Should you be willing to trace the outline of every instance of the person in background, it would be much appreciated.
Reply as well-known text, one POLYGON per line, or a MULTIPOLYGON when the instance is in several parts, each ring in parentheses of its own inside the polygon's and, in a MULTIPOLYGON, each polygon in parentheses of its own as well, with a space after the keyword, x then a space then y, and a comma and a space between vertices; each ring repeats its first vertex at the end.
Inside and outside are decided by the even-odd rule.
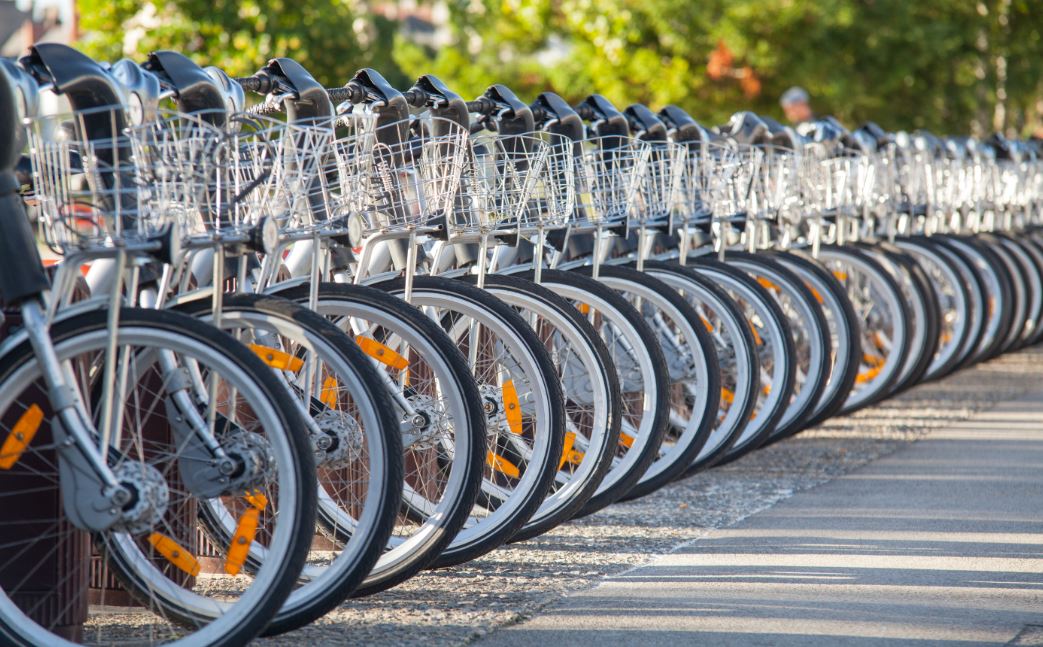
POLYGON ((815 118, 810 106, 810 99, 807 91, 798 86, 794 86, 785 91, 780 98, 780 103, 788 120, 795 125, 808 121, 815 118))

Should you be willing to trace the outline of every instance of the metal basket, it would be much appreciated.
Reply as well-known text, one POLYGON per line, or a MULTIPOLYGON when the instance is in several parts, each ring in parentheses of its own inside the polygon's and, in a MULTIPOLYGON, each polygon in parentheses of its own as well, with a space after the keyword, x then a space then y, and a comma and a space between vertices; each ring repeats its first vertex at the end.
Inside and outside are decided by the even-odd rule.
POLYGON ((219 207, 216 178, 219 161, 225 153, 227 142, 224 130, 218 127, 204 115, 192 115, 175 112, 160 112, 155 121, 131 129, 131 139, 139 179, 149 187, 139 195, 139 208, 143 218, 152 220, 154 228, 169 222, 177 223, 181 233, 190 235, 203 233, 219 207))
POLYGON ((370 167, 376 139, 377 114, 359 111, 336 116, 332 121, 333 137, 331 144, 331 154, 324 160, 323 175, 329 191, 328 200, 329 216, 338 220, 352 214, 363 214, 367 204, 366 186, 367 182, 366 170, 370 167))
POLYGON ((853 152, 832 150, 808 144, 803 150, 800 160, 800 169, 802 208, 804 215, 819 217, 845 212, 854 212, 858 190, 857 161, 861 156, 853 152))
POLYGON ((692 203, 693 224, 704 224, 709 218, 729 221, 745 219, 757 178, 756 173, 759 153, 757 149, 729 142, 702 144, 697 160, 691 160, 689 176, 694 178, 694 188, 687 192, 694 196, 686 198, 686 203, 692 203))
POLYGON ((223 231, 242 231, 253 228, 262 218, 272 218, 283 229, 311 226, 316 220, 329 218, 330 212, 328 181, 324 170, 333 154, 333 126, 328 120, 304 121, 291 123, 245 113, 231 116, 228 123, 227 142, 212 181, 213 205, 209 227, 223 231))
POLYGON ((750 211, 757 219, 775 221, 797 219, 803 210, 800 188, 798 155, 791 149, 770 145, 756 147, 759 153, 756 157, 756 175, 750 207, 750 211))
POLYGON ((27 153, 31 163, 34 194, 29 202, 39 211, 47 243, 60 252, 112 246, 119 241, 143 240, 160 233, 166 223, 161 214, 149 214, 144 210, 151 197, 153 177, 164 173, 160 168, 146 169, 137 155, 127 111, 121 107, 106 107, 60 114, 34 117, 24 122, 27 136, 27 153))
POLYGON ((450 225, 451 233, 465 233, 503 231, 531 233, 547 225, 560 225, 571 209, 573 199, 572 154, 567 142, 558 136, 532 133, 521 135, 480 136, 472 139, 471 154, 461 182, 461 193, 457 198, 450 225))
POLYGON ((632 215, 633 224, 669 223, 675 211, 680 208, 682 183, 686 169, 687 150, 685 146, 669 142, 648 142, 646 161, 638 183, 637 200, 632 215))
POLYGON ((620 136, 604 136, 581 141, 581 155, 576 161, 575 171, 576 201, 571 224, 580 226, 593 225, 614 225, 626 221, 636 206, 639 187, 646 169, 651 147, 647 142, 620 136))
POLYGON ((461 175, 469 156, 468 131, 458 123, 442 118, 428 116, 377 125, 367 119, 348 116, 336 122, 339 133, 333 148, 337 170, 336 181, 331 183, 331 210, 335 216, 349 216, 353 221, 352 229, 363 236, 379 232, 405 231, 426 225, 450 212, 461 183, 461 175))

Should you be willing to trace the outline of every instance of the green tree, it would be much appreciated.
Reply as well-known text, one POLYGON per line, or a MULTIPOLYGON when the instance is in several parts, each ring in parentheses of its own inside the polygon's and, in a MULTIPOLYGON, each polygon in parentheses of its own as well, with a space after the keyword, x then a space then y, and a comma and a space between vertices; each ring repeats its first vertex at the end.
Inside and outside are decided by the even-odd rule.
POLYGON ((1023 130, 1038 127, 1043 90, 1037 64, 1043 54, 1043 12, 1035 11, 1032 0, 719 0, 482 0, 451 1, 454 44, 435 53, 401 42, 395 51, 396 61, 408 72, 434 71, 466 93, 476 94, 491 82, 505 82, 527 95, 549 88, 575 101, 592 92, 602 93, 621 106, 636 100, 651 104, 678 103, 707 124, 719 123, 737 109, 751 109, 781 117, 777 97, 790 85, 799 84, 810 90, 815 108, 853 125, 872 119, 891 129, 927 128, 940 132, 986 132, 992 129, 1023 130), (726 74, 711 78, 706 67, 714 50, 722 46, 734 61, 726 74), (759 89, 741 83, 747 67, 758 82, 759 89))
POLYGON ((369 11, 365 4, 333 0, 169 0, 82 0, 79 4, 81 44, 85 52, 101 60, 114 60, 125 56, 140 60, 149 52, 158 49, 175 49, 206 65, 217 65, 233 76, 249 75, 271 58, 285 56, 295 59, 326 85, 342 85, 360 68, 370 66, 379 68, 394 81, 405 82, 390 56, 390 47, 396 26, 393 22, 369 11))

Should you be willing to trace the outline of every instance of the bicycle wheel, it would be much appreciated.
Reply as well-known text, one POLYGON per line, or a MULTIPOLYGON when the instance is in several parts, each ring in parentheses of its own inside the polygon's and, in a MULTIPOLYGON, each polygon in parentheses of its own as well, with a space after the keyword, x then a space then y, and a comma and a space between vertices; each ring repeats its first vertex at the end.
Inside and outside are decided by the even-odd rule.
POLYGON ((974 361, 974 352, 985 333, 985 329, 988 324, 988 303, 983 280, 967 258, 936 237, 922 238, 921 243, 930 246, 934 251, 947 260, 957 271, 968 293, 969 317, 969 332, 958 348, 957 361, 952 370, 962 369, 974 361))
MULTIPOLYGON (((656 457, 632 489, 623 496, 624 500, 646 495, 680 476, 698 455, 711 433, 720 397, 720 379, 716 356, 709 334, 696 311, 672 288, 651 276, 630 267, 609 265, 601 267, 597 281, 618 292, 638 309, 654 333, 667 361, 668 375, 668 427, 656 457)), ((589 274, 592 268, 578 268, 578 272, 589 274)))
POLYGON ((886 395, 899 377, 910 346, 909 321, 909 307, 902 295, 901 288, 890 272, 877 261, 863 251, 849 247, 824 246, 820 249, 819 258, 845 288, 860 321, 862 333, 860 370, 853 388, 840 412, 845 414, 877 401, 886 395))
POLYGON ((777 423, 768 440, 770 442, 795 433, 805 426, 825 387, 829 374, 830 364, 827 359, 833 355, 828 326, 822 307, 801 279, 772 257, 754 255, 741 252, 730 252, 726 262, 746 271, 773 297, 788 319, 795 349, 795 375, 793 393, 783 415, 777 423))
POLYGON ((972 237, 959 237, 948 235, 940 235, 935 238, 964 257, 981 280, 986 296, 986 322, 984 332, 977 346, 973 351, 969 361, 974 362, 980 361, 993 357, 1001 349, 1013 317, 1011 280, 1002 262, 993 251, 972 237))
POLYGON ((688 267, 669 262, 646 261, 645 272, 673 288, 697 311, 712 339, 718 362, 721 394, 714 427, 704 446, 685 472, 687 476, 712 466, 728 452, 740 435, 754 409, 759 391, 759 368, 753 335, 739 308, 726 292, 709 279, 688 267))
POLYGON ((596 492, 611 465, 619 440, 621 421, 621 396, 618 377, 607 348, 593 327, 576 307, 550 290, 531 281, 528 274, 522 276, 487 275, 483 288, 518 311, 527 321, 547 347, 563 388, 567 426, 565 444, 552 490, 529 521, 511 539, 512 543, 536 536, 573 517, 596 492))
POLYGON ((63 500, 96 492, 73 465, 79 453, 66 444, 42 385, 40 363, 27 341, 16 344, 0 360, 0 403, 6 437, 17 427, 23 435, 23 447, 2 457, 9 467, 0 473, 7 504, 0 513, 5 555, 0 570, 0 638, 5 644, 55 645, 86 641, 99 644, 144 644, 242 645, 258 634, 282 606, 304 566, 314 531, 315 471, 303 417, 288 391, 258 357, 229 336, 189 317, 168 311, 121 309, 116 334, 108 328, 108 311, 87 312, 56 321, 50 330, 55 352, 96 429, 109 401, 116 405, 106 461, 130 496, 123 508, 124 522, 93 534, 78 528, 64 512, 63 500), (216 504, 242 515, 238 542, 221 546, 214 559, 224 568, 204 571, 198 527, 200 509, 216 504), (110 339, 120 364, 115 374, 123 397, 96 398, 110 339), (262 546, 270 559, 244 573, 238 567, 246 551, 262 546), (117 613, 112 604, 127 604, 112 591, 112 576, 137 604, 117 613), (199 458, 220 447, 229 470, 199 458))
POLYGON ((939 306, 940 318, 939 341, 938 346, 922 379, 926 381, 936 379, 949 373, 959 361, 959 351, 972 331, 970 295, 969 290, 958 269, 949 258, 918 238, 907 238, 894 241, 898 247, 913 257, 926 274, 939 306))
MULTIPOLYGON (((315 542, 298 584, 265 631, 266 636, 282 633, 312 622, 348 598, 370 572, 388 543, 399 506, 403 485, 402 447, 399 420, 379 374, 357 344, 323 317, 287 299, 271 295, 241 294, 224 297, 218 326, 246 344, 278 374, 311 417, 310 429, 316 449, 318 496, 315 542)), ((221 508, 210 506, 205 527, 218 546, 230 541, 235 533, 235 519, 221 508)), ((178 305, 177 309, 214 325, 212 301, 206 298, 178 305)), ((269 558, 262 550, 250 555, 247 567, 254 567, 269 558)))
POLYGON ((773 253, 774 258, 800 276, 821 306, 828 325, 831 342, 830 372, 826 385, 807 421, 806 427, 814 426, 835 414, 843 404, 855 383, 859 367, 860 333, 859 324, 852 305, 843 287, 831 273, 809 255, 797 250, 773 253))
POLYGON ((1029 269, 1024 266, 1016 253, 1016 246, 1005 246, 997 236, 987 233, 975 236, 979 243, 989 249, 1001 262, 1009 278, 1012 299, 1011 306, 1011 319, 1006 332, 997 350, 997 354, 1007 352, 1013 348, 1021 338, 1028 324, 1030 314, 1029 310, 1032 305, 1030 297, 1029 269))
MULTIPOLYGON (((353 596, 362 596, 384 590, 404 581, 436 560, 467 521, 481 486, 486 447, 485 415, 479 392, 464 356, 442 329, 421 311, 375 287, 323 282, 318 288, 316 310, 353 338, 375 361, 374 365, 385 374, 385 385, 402 428, 405 475, 403 505, 387 548, 353 596)), ((278 290, 278 294, 303 304, 309 301, 310 287, 302 285, 278 290)))
POLYGON ((632 488, 655 459, 667 428, 668 393, 664 386, 668 380, 666 361, 651 329, 636 309, 623 297, 599 282, 579 272, 555 270, 544 270, 541 275, 541 283, 577 307, 591 322, 608 348, 611 360, 616 369, 620 386, 622 411, 620 436, 611 465, 594 495, 580 511, 577 516, 590 514, 618 500, 632 488))
MULTIPOLYGON (((432 566, 445 567, 474 559, 504 544, 532 517, 548 493, 557 474, 566 431, 564 400, 554 366, 542 341, 517 312, 488 293, 460 280, 418 275, 413 282, 412 302, 441 326, 464 353, 481 395, 487 423, 487 444, 484 477, 478 500, 463 528, 432 566)), ((404 279, 396 279, 376 285, 392 294, 404 294, 404 279)))
POLYGON ((691 267, 724 288, 730 297, 740 308, 753 337, 757 356, 760 385, 755 406, 743 431, 723 460, 732 461, 760 446, 767 440, 784 414, 794 389, 795 368, 793 337, 785 314, 766 290, 741 269, 705 256, 692 257, 691 267))
POLYGON ((1005 245, 1017 247, 1019 256, 1029 280, 1029 315, 1023 335, 1019 342, 1018 347, 1029 345, 1043 332, 1043 251, 1032 238, 1020 238, 1007 234, 998 234, 1005 245))
POLYGON ((866 244, 858 247, 876 258, 884 268, 892 270, 892 274, 901 289, 910 314, 908 325, 910 337, 909 352, 904 361, 898 377, 890 389, 890 394, 894 394, 918 383, 928 368, 940 342, 940 315, 938 303, 927 282, 925 273, 912 257, 889 243, 881 242, 872 245, 866 244))

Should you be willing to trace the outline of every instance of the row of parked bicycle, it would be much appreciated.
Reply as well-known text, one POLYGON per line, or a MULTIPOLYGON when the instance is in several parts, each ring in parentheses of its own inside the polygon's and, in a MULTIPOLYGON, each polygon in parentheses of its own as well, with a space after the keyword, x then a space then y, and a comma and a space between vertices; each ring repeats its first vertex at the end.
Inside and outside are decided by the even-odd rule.
POLYGON ((617 107, 596 94, 573 106, 549 91, 527 104, 502 84, 467 102, 430 74, 400 92, 371 68, 341 87, 326 89, 292 59, 274 59, 251 78, 234 79, 171 51, 103 65, 64 45, 38 44, 17 62, 0 59, 0 289, 6 309, 0 357, 0 640, 9 644, 132 643, 237 644, 304 626, 350 598, 385 590, 428 568, 452 566, 724 462, 922 382, 1041 339, 1043 240, 1037 228, 1043 171, 1032 143, 885 132, 871 123, 851 132, 830 118, 789 127, 744 111, 719 128, 706 128, 679 108, 617 107), (32 222, 61 261, 43 268, 32 222))

